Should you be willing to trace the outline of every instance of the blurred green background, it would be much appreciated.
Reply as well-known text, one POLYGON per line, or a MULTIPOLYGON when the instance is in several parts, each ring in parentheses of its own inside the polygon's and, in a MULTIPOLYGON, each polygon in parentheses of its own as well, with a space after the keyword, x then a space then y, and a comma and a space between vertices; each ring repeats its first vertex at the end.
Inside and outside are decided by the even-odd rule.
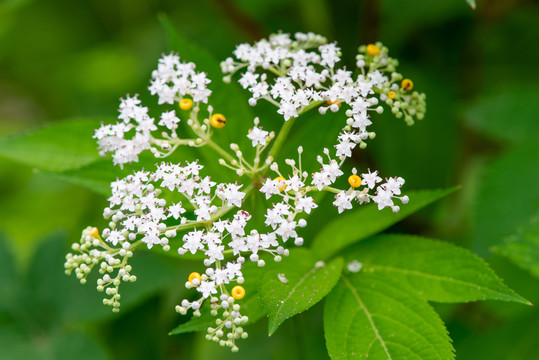
MULTIPOLYGON (((417 90, 427 92, 427 118, 410 128, 386 114, 374 123, 378 136, 356 160, 362 166, 380 169, 383 174, 404 176, 407 189, 439 188, 462 184, 459 192, 394 227, 391 231, 428 235, 468 247, 487 260, 508 285, 535 304, 539 303, 539 230, 536 225, 539 214, 539 63, 539 5, 536 1, 508 0, 479 1, 475 12, 462 0, 357 1, 345 0, 210 0, 188 1, 110 0, 0 0, 0 135, 8 136, 69 119, 115 117, 119 99, 127 93, 147 96, 148 79, 160 54, 171 50, 157 16, 165 13, 180 33, 224 60, 239 42, 251 42, 281 29, 285 32, 314 31, 337 41, 343 50, 343 64, 352 67, 358 45, 381 40, 401 63, 400 72, 413 79, 417 90)), ((115 316, 103 304, 93 285, 80 286, 74 278, 63 275, 63 258, 70 243, 77 241, 84 226, 102 223, 103 196, 12 161, 0 157, 0 359, 205 359, 209 358, 276 359, 328 359, 323 344, 321 305, 285 323, 273 337, 267 338, 265 320, 253 326, 238 355, 233 355, 195 334, 170 337, 166 333, 181 321, 172 308, 183 295, 182 285, 189 266, 147 253, 136 257, 137 284, 124 287, 122 312, 115 316)), ((436 306, 447 326, 460 359, 532 359, 538 352, 539 311, 516 304, 489 302, 436 306)))

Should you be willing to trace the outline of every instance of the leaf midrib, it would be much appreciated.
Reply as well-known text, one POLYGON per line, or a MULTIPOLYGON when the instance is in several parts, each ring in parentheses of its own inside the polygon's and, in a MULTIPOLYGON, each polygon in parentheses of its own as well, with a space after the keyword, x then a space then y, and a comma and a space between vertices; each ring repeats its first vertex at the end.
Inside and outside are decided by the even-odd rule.
POLYGON ((342 278, 345 284, 350 290, 365 314, 371 326, 374 331, 376 337, 380 343, 389 360, 392 360, 391 354, 390 354, 388 349, 374 322, 370 313, 361 299, 355 288, 343 274, 342 278))

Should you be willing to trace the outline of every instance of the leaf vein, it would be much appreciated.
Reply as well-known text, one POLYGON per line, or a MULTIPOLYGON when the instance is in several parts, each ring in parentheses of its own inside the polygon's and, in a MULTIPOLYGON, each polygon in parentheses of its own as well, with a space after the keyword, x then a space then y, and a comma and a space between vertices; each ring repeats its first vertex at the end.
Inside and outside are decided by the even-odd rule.
POLYGON ((355 288, 343 274, 342 278, 345 284, 350 290, 354 297, 365 314, 374 332, 377 339, 379 340, 384 351, 388 357, 388 360, 393 360, 386 345, 384 340, 380 334, 374 322, 370 313, 361 299, 355 288))

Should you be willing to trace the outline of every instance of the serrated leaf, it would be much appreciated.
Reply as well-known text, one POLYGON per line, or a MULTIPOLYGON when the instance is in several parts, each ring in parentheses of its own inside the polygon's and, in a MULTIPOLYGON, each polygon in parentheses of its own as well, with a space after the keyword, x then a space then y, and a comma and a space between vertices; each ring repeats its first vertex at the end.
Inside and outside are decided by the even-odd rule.
POLYGON ((86 119, 81 120, 56 123, 28 133, 7 138, 0 140, 0 155, 8 158, 42 170, 56 172, 75 169, 93 162, 99 159, 96 142, 92 138, 94 131, 100 124, 102 120, 86 119))
POLYGON ((320 232, 314 240, 312 247, 313 252, 324 259, 326 259, 337 253, 344 248, 375 234, 379 233, 413 213, 430 204, 454 192, 457 187, 441 190, 432 190, 412 191, 408 193, 410 200, 408 204, 402 206, 400 211, 396 214, 389 211, 379 211, 375 204, 366 205, 356 210, 344 214, 331 222, 325 227, 320 232))
POLYGON ((523 228, 516 234, 507 238, 503 244, 493 247, 492 250, 500 255, 508 257, 512 261, 520 267, 530 271, 534 276, 539 277, 539 216, 535 216, 531 220, 528 226, 523 228))
POLYGON ((291 253, 291 257, 286 259, 281 263, 275 263, 269 265, 259 283, 259 296, 269 316, 268 329, 269 335, 273 334, 280 324, 289 318, 310 308, 328 294, 338 281, 343 264, 342 258, 337 258, 329 263, 318 266, 312 253, 304 249, 298 249, 291 253))
POLYGON ((367 358, 371 360, 398 360, 402 359, 443 360, 454 358, 453 349, 442 321, 426 301, 412 296, 405 290, 399 288, 383 274, 369 273, 361 273, 344 276, 332 292, 327 296, 324 312, 324 325, 327 349, 332 359, 350 359, 367 358))
POLYGON ((358 244, 346 252, 346 261, 357 260, 363 264, 362 271, 389 278, 410 294, 425 300, 440 302, 464 302, 480 300, 496 300, 509 301, 529 304, 529 302, 508 288, 485 262, 470 251, 445 242, 408 235, 380 235, 358 244))

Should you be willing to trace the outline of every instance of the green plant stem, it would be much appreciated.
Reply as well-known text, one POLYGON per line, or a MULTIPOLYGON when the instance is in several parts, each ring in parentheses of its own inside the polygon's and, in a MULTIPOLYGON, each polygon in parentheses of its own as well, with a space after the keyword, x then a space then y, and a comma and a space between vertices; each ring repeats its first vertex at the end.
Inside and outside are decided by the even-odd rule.
MULTIPOLYGON (((280 130, 268 155, 268 159, 270 157, 275 158, 281 149, 294 123, 296 118, 291 118, 284 123, 280 130)), ((298 115, 298 117, 302 115, 308 111, 324 103, 321 99, 320 101, 316 101, 311 103, 304 108, 298 115)))
POLYGON ((294 123, 296 118, 290 118, 289 120, 284 123, 279 132, 278 136, 277 136, 273 145, 268 155, 268 158, 270 158, 274 159, 281 149, 294 123))
POLYGON ((211 140, 209 138, 207 142, 208 146, 209 146, 230 162, 236 159, 232 156, 217 144, 211 140))

